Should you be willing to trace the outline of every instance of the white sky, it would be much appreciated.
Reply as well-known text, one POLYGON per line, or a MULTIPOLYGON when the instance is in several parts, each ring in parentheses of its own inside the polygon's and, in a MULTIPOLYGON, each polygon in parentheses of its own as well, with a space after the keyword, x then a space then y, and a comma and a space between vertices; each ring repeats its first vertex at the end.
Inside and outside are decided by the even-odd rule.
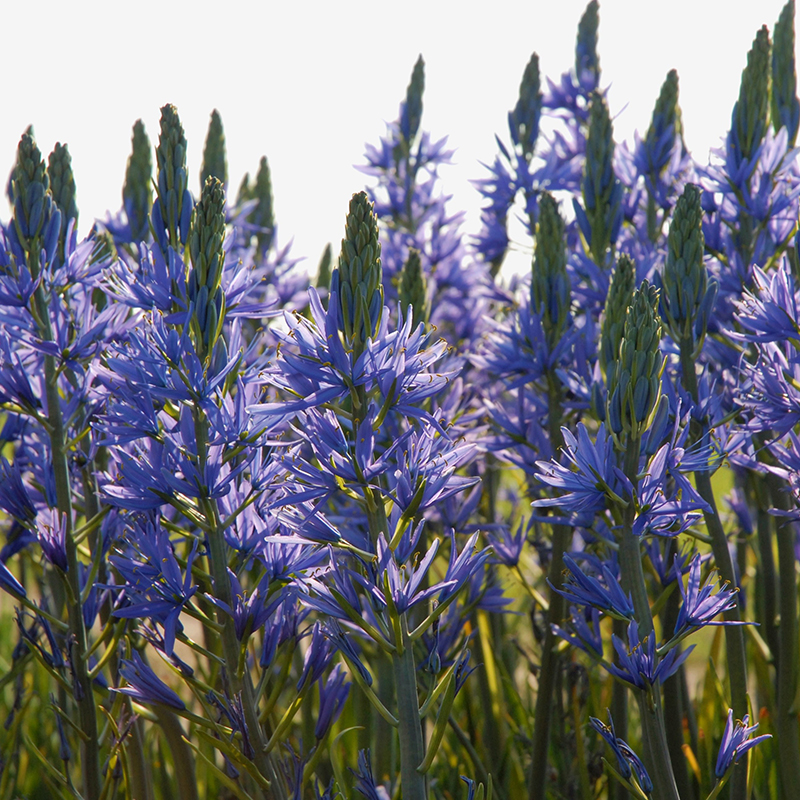
MULTIPOLYGON (((465 0, 361 0, 290 0, 218 3, 139 0, 135 2, 39 0, 36 5, 3 1, 4 108, 0 118, 0 176, 3 189, 21 133, 31 121, 45 157, 57 140, 69 144, 76 180, 81 234, 87 233, 93 219, 119 207, 133 121, 143 118, 152 143, 157 143, 159 108, 169 101, 177 106, 187 135, 191 191, 198 193, 200 161, 211 109, 220 110, 225 128, 232 192, 246 171, 254 173, 263 154, 271 165, 279 241, 294 237, 293 254, 306 256, 312 273, 326 242, 340 243, 349 196, 364 187, 365 177, 352 166, 363 162, 364 142, 377 142, 386 121, 394 120, 419 52, 427 63, 422 125, 436 137, 447 135, 457 164, 442 171, 452 210, 467 210, 469 233, 478 231, 479 196, 467 181, 485 176, 479 161, 491 161, 495 155, 494 132, 507 135, 506 115, 516 102, 520 78, 532 51, 539 52, 541 72, 555 80, 574 64, 574 43, 585 0, 495 0, 491 3, 465 0)), ((773 29, 784 0, 600 0, 599 51, 603 86, 611 85, 609 100, 617 142, 646 130, 660 86, 670 68, 678 69, 686 142, 702 162, 728 128, 747 52, 762 23, 773 29)), ((9 218, 8 205, 0 198, 0 219, 9 218)))

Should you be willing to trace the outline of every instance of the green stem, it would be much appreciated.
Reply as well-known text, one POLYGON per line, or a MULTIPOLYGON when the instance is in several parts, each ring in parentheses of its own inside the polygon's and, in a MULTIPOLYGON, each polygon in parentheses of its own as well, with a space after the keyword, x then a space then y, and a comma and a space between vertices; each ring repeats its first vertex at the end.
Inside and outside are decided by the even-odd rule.
POLYGON ((166 707, 154 703, 152 708, 158 720, 159 727, 163 733, 173 757, 173 765, 178 791, 178 796, 184 800, 198 800, 197 783, 195 775, 194 756, 192 751, 185 738, 185 734, 182 726, 176 715, 166 707))
MULTIPOLYGON (((240 646, 235 634, 233 618, 218 607, 217 619, 222 628, 221 634, 222 650, 226 664, 226 676, 232 696, 240 695, 246 723, 255 753, 253 760, 260 774, 272 783, 276 797, 284 784, 278 778, 270 757, 265 752, 266 742, 263 729, 259 721, 255 692, 249 671, 239 674, 240 646)), ((215 502, 207 500, 204 510, 210 529, 208 533, 210 572, 212 577, 215 597, 230 608, 234 607, 228 572, 228 560, 224 536, 215 502)), ((200 474, 204 474, 208 447, 207 422, 199 406, 195 406, 194 415, 200 474)), ((263 794, 257 789, 259 798, 263 794)))
MULTIPOLYGON (((683 705, 682 687, 684 667, 682 664, 678 672, 663 682, 664 714, 666 737, 677 786, 681 797, 687 800, 693 796, 693 792, 683 748, 684 742, 683 727, 685 712, 683 705)), ((662 618, 662 630, 669 633, 674 630, 680 607, 680 593, 673 591, 667 599, 662 618)), ((670 564, 675 551, 673 540, 668 540, 665 555, 670 564)), ((680 653, 680 644, 675 648, 680 653)))
MULTIPOLYGON (((628 742, 628 688, 623 682, 614 680, 612 691, 611 710, 617 736, 628 742)), ((613 632, 620 640, 625 641, 627 634, 627 624, 624 620, 614 618, 612 624, 613 632)), ((629 796, 627 789, 620 782, 615 782, 612 786, 612 796, 619 800, 626 800, 629 796)))
MULTIPOLYGON (((553 632, 552 625, 561 623, 566 613, 566 603, 563 597, 551 588, 548 598, 547 628, 544 641, 535 708, 531 766, 529 776, 529 800, 545 800, 547 791, 548 757, 552 725, 553 706, 557 675, 560 665, 560 658, 556 648, 560 640, 553 632)), ((563 446, 563 437, 561 432, 562 412, 561 399, 562 395, 560 382, 553 371, 548 376, 548 432, 554 454, 563 446)), ((552 553, 547 578, 554 589, 560 589, 562 585, 563 556, 571 540, 572 530, 568 526, 552 525, 552 553)))
MULTIPOLYGON (((796 796, 797 787, 800 787, 800 734, 797 711, 793 708, 796 700, 798 671, 798 628, 796 558, 795 553, 796 531, 792 521, 784 516, 777 526, 778 562, 780 586, 779 609, 780 616, 777 673, 777 704, 775 724, 779 774, 783 797, 787 800, 796 796)), ((789 510, 790 502, 782 482, 776 475, 768 474, 766 479, 774 506, 785 511, 789 510)))
POLYGON ((773 661, 777 662, 779 650, 777 620, 777 593, 778 581, 775 565, 772 523, 773 518, 770 514, 769 490, 762 476, 755 475, 752 482, 756 498, 757 512, 756 525, 759 561, 756 575, 762 607, 761 622, 761 629, 770 649, 773 661))
MULTIPOLYGON (((653 800, 680 800, 669 756, 659 688, 656 683, 648 694, 643 691, 636 692, 643 730, 643 740, 649 756, 649 772, 654 785, 653 800)), ((639 538, 633 534, 632 525, 635 513, 634 504, 630 503, 624 512, 619 557, 622 588, 632 596, 640 641, 644 641, 654 629, 652 615, 643 572, 639 538)), ((635 488, 637 483, 640 448, 640 440, 629 441, 626 449, 624 472, 635 488)))
POLYGON ((406 618, 402 615, 400 622, 402 642, 397 642, 398 650, 393 657, 393 663, 398 709, 401 780, 403 800, 427 800, 426 777, 416 769, 423 764, 425 757, 425 749, 419 707, 416 679, 416 670, 413 653, 413 644, 409 638, 406 618))
MULTIPOLYGON (((51 355, 45 355, 45 380, 52 459, 56 488, 57 506, 66 526, 65 547, 67 562, 67 574, 61 573, 67 592, 68 619, 72 644, 70 654, 74 677, 74 694, 78 709, 79 725, 82 732, 82 768, 85 800, 99 800, 103 784, 100 771, 100 759, 98 729, 92 684, 84 657, 88 647, 87 632, 85 628, 80 597, 79 565, 73 531, 72 491, 65 443, 66 439, 61 409, 55 358, 51 355)), ((54 340, 44 288, 40 282, 34 296, 37 321, 42 339, 48 343, 54 340)), ((32 265, 32 274, 39 273, 32 265)))
MULTIPOLYGON (((709 507, 711 511, 704 511, 704 518, 707 530, 711 538, 711 544, 716 566, 722 579, 732 587, 736 586, 735 573, 727 539, 717 509, 709 472, 700 470, 694 473, 697 492, 709 507)), ((725 629, 726 652, 731 694, 731 705, 735 716, 741 719, 748 711, 747 682, 747 665, 743 630, 741 625, 727 625, 725 629)), ((698 390, 692 339, 685 337, 680 342, 680 355, 683 384, 694 402, 698 403, 698 390)), ((730 800, 744 800, 746 793, 746 781, 743 775, 735 774, 731 782, 730 800)), ((701 441, 708 435, 707 424, 692 422, 692 442, 701 441)), ((741 609, 737 598, 737 605, 724 614, 725 621, 741 622, 741 609)))

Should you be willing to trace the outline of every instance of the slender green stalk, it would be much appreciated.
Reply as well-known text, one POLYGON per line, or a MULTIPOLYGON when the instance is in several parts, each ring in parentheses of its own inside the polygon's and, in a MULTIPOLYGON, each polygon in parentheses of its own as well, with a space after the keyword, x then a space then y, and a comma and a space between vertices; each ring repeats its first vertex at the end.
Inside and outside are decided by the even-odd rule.
MULTIPOLYGON (((663 682, 664 716, 667 744, 679 793, 683 800, 689 800, 694 796, 687 767, 686 758, 683 751, 684 738, 683 731, 683 723, 685 712, 682 693, 682 684, 685 679, 683 664, 678 672, 663 682)), ((669 632, 674 630, 680 607, 680 592, 673 591, 668 598, 662 615, 662 630, 669 632)), ((669 540, 666 555, 669 564, 674 554, 673 541, 669 540)), ((679 643, 676 648, 681 649, 679 643)))
MULTIPOLYGON (((78 707, 79 725, 82 732, 82 768, 85 800, 99 800, 102 790, 98 729, 92 685, 84 655, 88 647, 88 639, 83 617, 80 595, 79 566, 76 544, 73 537, 72 491, 65 443, 66 439, 58 387, 58 376, 55 359, 52 355, 45 355, 45 379, 52 459, 56 488, 57 506, 66 526, 65 545, 68 569, 65 575, 61 572, 67 593, 67 606, 71 645, 71 661, 74 674, 74 697, 78 707)), ((41 338, 47 342, 54 341, 48 305, 41 282, 34 295, 36 316, 41 338)), ((39 275, 38 253, 31 248, 29 266, 33 275, 39 275)))
POLYGON ((752 482, 757 507, 756 526, 759 562, 756 575, 762 610, 760 623, 763 637, 769 646, 773 660, 777 661, 779 649, 777 620, 777 592, 778 584, 773 547, 773 517, 768 513, 771 506, 769 499, 769 490, 763 477, 755 475, 752 482))
MULTIPOLYGON (((562 596, 551 589, 548 595, 547 629, 545 633, 536 699, 532 748, 532 757, 529 778, 529 800, 545 800, 547 788, 548 757, 551 734, 554 696, 557 676, 560 666, 560 658, 556 648, 560 640, 553 632, 552 625, 561 623, 566 613, 566 602, 562 596)), ((564 445, 560 427, 562 417, 561 402, 561 388, 557 376, 551 372, 548 376, 548 430, 554 453, 564 445)), ((552 551, 548 574, 549 584, 558 589, 562 586, 563 556, 571 540, 571 529, 563 525, 552 525, 552 551)))
POLYGON ((419 707, 416 679, 416 670, 413 652, 413 644, 409 638, 406 617, 401 615, 400 620, 401 641, 396 642, 397 651, 393 656, 393 664, 397 697, 398 710, 402 796, 404 800, 427 800, 426 778, 417 769, 425 760, 425 749, 419 707))
MULTIPOLYGON (((221 637, 223 654, 227 665, 226 674, 232 696, 240 695, 246 723, 255 753, 253 760, 256 767, 262 776, 271 782, 276 797, 280 797, 279 793, 284 783, 279 781, 271 759, 265 751, 266 742, 263 729, 260 723, 254 687, 248 670, 239 673, 240 647, 235 633, 233 618, 221 609, 217 609, 217 619, 222 628, 221 637)), ((210 528, 208 534, 210 571, 212 576, 215 596, 230 608, 234 607, 228 572, 228 561, 224 537, 215 503, 208 501, 205 505, 206 518, 210 528)), ((207 420, 197 405, 194 410, 195 429, 200 470, 202 475, 207 460, 208 440, 207 420)), ((258 797, 263 795, 258 788, 258 797)))
MULTIPOLYGON (((800 729, 798 725, 798 715, 795 705, 797 692, 798 670, 798 618, 797 601, 798 597, 795 548, 796 532, 793 522, 787 518, 782 518, 777 527, 778 563, 780 586, 779 609, 780 616, 777 673, 777 704, 775 724, 778 753, 778 767, 783 799, 788 800, 796 796, 797 789, 800 785, 800 729)), ((782 510, 789 510, 788 498, 781 480, 776 476, 770 474, 765 477, 770 490, 773 505, 782 510)))
MULTIPOLYGON (((712 549, 716 566, 723 581, 735 587, 736 579, 727 539, 719 516, 709 473, 705 471, 696 471, 694 475, 698 493, 712 510, 704 512, 705 523, 712 542, 712 549)), ((731 688, 731 704, 735 716, 742 719, 748 711, 747 694, 747 670, 743 631, 741 625, 730 625, 725 628, 727 662, 731 688)), ((693 345, 691 339, 684 337, 681 341, 680 348, 683 384, 695 403, 699 400, 694 358, 692 353, 693 345)), ((737 606, 724 614, 726 621, 737 622, 741 620, 740 607, 737 600, 737 606)), ((693 423, 693 441, 700 441, 709 432, 693 423)), ((732 782, 733 792, 732 797, 745 797, 735 775, 732 782)))
MULTIPOLYGON (((669 755, 659 689, 658 685, 653 685, 651 693, 636 692, 643 730, 643 738, 649 757, 648 768, 654 785, 653 800, 680 800, 669 755)), ((653 621, 643 571, 639 538, 633 534, 632 526, 635 510, 631 503, 625 510, 619 552, 620 571, 623 589, 631 594, 640 640, 644 640, 654 629, 653 621)), ((625 454, 625 473, 635 488, 637 481, 640 440, 629 441, 625 454)))

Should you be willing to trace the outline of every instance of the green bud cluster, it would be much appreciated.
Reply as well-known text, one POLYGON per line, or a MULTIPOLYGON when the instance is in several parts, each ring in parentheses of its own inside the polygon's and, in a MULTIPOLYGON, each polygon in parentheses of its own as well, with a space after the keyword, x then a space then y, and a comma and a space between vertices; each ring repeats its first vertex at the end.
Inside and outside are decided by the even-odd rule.
POLYGON ((341 315, 341 328, 347 343, 352 345, 357 354, 363 352, 367 339, 374 335, 380 323, 383 305, 382 269, 380 258, 381 252, 377 217, 365 191, 352 196, 346 221, 346 228, 337 270, 332 281, 332 290, 338 292, 341 315))
POLYGON ((610 368, 619 355, 619 350, 624 331, 625 322, 628 308, 632 303, 636 281, 636 270, 634 262, 625 254, 620 255, 612 272, 601 327, 599 355, 600 366, 604 375, 608 375, 610 368))
POLYGON ((224 186, 228 184, 228 176, 225 137, 221 117, 218 111, 214 109, 211 114, 209 126, 204 148, 200 179, 201 187, 205 185, 207 178, 212 176, 218 179, 224 186))
POLYGON ((522 148, 525 159, 529 162, 532 158, 539 132, 542 97, 538 54, 533 53, 525 69, 520 86, 518 101, 511 115, 512 134, 522 148))
POLYGON ((145 239, 148 231, 149 217, 152 205, 152 178, 153 168, 151 144, 143 123, 141 118, 134 123, 132 137, 132 151, 127 163, 123 192, 123 206, 126 212, 131 230, 132 238, 137 241, 145 239))
POLYGON ((13 174, 12 189, 14 208, 14 228, 21 247, 25 251, 27 260, 34 278, 39 274, 39 254, 42 248, 54 248, 57 243, 60 223, 54 228, 56 224, 55 215, 60 219, 60 212, 51 195, 49 178, 42 155, 32 135, 26 132, 22 137, 18 146, 16 163, 13 174))
POLYGON ((398 295, 398 302, 401 310, 405 313, 410 305, 413 310, 413 317, 412 324, 415 328, 421 323, 427 328, 430 318, 431 304, 428 292, 427 278, 422 266, 420 254, 418 250, 411 248, 406 261, 399 274, 398 295))
POLYGON ((187 293, 194 306, 192 324, 199 350, 203 354, 211 352, 221 332, 225 311, 225 296, 220 286, 224 262, 225 214, 225 197, 223 183, 210 175, 205 182, 200 200, 194 208, 187 247, 192 265, 188 278, 187 293))
MULTIPOLYGON (((652 186, 648 183, 647 212, 647 223, 649 240, 654 243, 659 239, 665 218, 665 213, 659 215, 656 200, 652 190, 671 159, 675 136, 680 136, 682 149, 686 151, 683 136, 681 113, 678 103, 679 89, 678 72, 671 69, 663 83, 655 105, 650 126, 646 135, 643 149, 649 158, 648 173, 652 186)), ((662 206, 662 200, 657 203, 662 206)))
POLYGON ((667 330, 677 344, 691 347, 693 358, 699 355, 705 335, 709 316, 714 304, 718 286, 715 281, 709 282, 706 268, 703 263, 704 241, 702 223, 701 190, 693 184, 687 184, 682 195, 678 200, 669 232, 667 257, 662 277, 662 308, 667 330))
MULTIPOLYGON (((13 183, 15 175, 15 165, 11 168, 6 188, 6 192, 9 203, 13 206, 14 202, 13 187, 13 183)), ((35 139, 34 128, 30 123, 24 132, 35 139)))
POLYGON ((155 152, 158 172, 157 187, 161 218, 168 236, 168 244, 177 249, 180 244, 185 244, 188 226, 183 223, 189 221, 191 212, 191 198, 188 192, 188 176, 186 167, 187 141, 175 106, 167 104, 161 110, 159 142, 155 152))
POLYGON ((407 88, 405 104, 405 117, 407 121, 402 127, 406 129, 401 131, 409 146, 416 136, 420 126, 422 111, 422 100, 424 92, 425 82, 424 61, 421 54, 417 60, 413 69, 411 80, 407 88))
POLYGON ((627 313, 618 356, 610 366, 607 384, 606 422, 619 448, 625 450, 625 442, 638 442, 652 422, 661 397, 661 378, 665 362, 659 348, 662 335, 662 325, 658 314, 659 292, 645 280, 635 293, 627 313))
POLYGON ((577 35, 575 68, 578 79, 587 72, 593 76, 595 86, 599 83, 600 68, 597 50, 599 17, 598 13, 599 7, 597 0, 590 0, 579 22, 577 35))
POLYGON ((566 269, 567 257, 565 234, 565 224, 559 212, 558 204, 550 193, 544 192, 539 199, 539 218, 536 233, 531 278, 531 306, 534 312, 542 315, 542 324, 549 347, 553 347, 561 338, 568 323, 571 301, 570 284, 566 269))
POLYGON ((613 169, 613 159, 615 148, 613 136, 613 126, 605 98, 598 92, 594 92, 591 99, 589 128, 582 185, 582 197, 591 240, 589 246, 592 257, 597 265, 603 267, 606 263, 607 253, 616 238, 621 219, 621 187, 613 169))
POLYGON ((772 56, 772 122, 776 132, 785 126, 788 132, 790 148, 796 142, 800 117, 800 104, 796 95, 797 85, 795 54, 795 31, 794 27, 795 11, 795 0, 789 0, 785 5, 775 26, 772 56))
POLYGON ((767 131, 769 110, 770 66, 770 40, 766 24, 758 32, 747 57, 747 64, 742 74, 739 97, 732 112, 732 129, 734 144, 741 159, 750 159, 758 148, 767 131))
POLYGON ((674 135, 682 135, 683 131, 680 107, 678 103, 679 97, 679 79, 677 71, 674 69, 669 71, 662 86, 652 114, 651 123, 645 138, 646 151, 653 152, 657 150, 659 140, 665 131, 671 128, 674 135))
POLYGON ((76 225, 78 218, 78 210, 76 202, 76 188, 71 161, 71 157, 66 144, 56 143, 53 151, 48 157, 48 175, 50 183, 50 190, 54 200, 61 213, 61 226, 59 236, 59 252, 62 258, 64 253, 64 239, 69 221, 74 219, 76 225))
POLYGON ((262 257, 270 249, 274 236, 275 225, 273 209, 273 200, 270 168, 266 157, 262 157, 259 166, 255 181, 251 181, 249 173, 245 174, 238 191, 237 204, 257 200, 256 205, 247 217, 247 222, 255 227, 256 246, 259 253, 262 257))

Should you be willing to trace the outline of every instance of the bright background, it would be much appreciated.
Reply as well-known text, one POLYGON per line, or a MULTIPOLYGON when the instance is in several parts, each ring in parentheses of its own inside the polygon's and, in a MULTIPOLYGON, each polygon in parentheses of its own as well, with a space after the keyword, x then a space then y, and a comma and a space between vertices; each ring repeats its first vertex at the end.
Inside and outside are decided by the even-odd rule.
MULTIPOLYGON (((140 0, 135 2, 41 0, 34 4, 3 2, 4 109, 0 117, 0 176, 4 187, 21 133, 31 122, 45 158, 57 140, 69 144, 76 180, 81 234, 87 233, 93 219, 119 207, 133 122, 142 117, 153 145, 157 142, 160 107, 169 101, 177 106, 187 135, 191 190, 198 194, 201 157, 211 109, 220 110, 226 134, 231 192, 235 192, 244 172, 255 173, 262 154, 271 165, 279 242, 294 238, 293 254, 305 256, 312 272, 327 241, 340 242, 349 196, 364 186, 366 178, 352 167, 363 162, 364 142, 376 142, 397 112, 419 52, 426 58, 426 82, 422 126, 436 137, 448 135, 457 164, 441 172, 454 209, 468 211, 466 231, 477 232, 480 201, 469 181, 485 174, 479 162, 493 160, 495 131, 506 137, 506 115, 516 102, 521 75, 532 51, 539 52, 541 72, 555 80, 573 65, 577 23, 587 3, 582 0, 495 0, 491 3, 442 0, 282 1, 213 3, 140 0)), ((728 129, 746 55, 758 28, 765 23, 773 30, 784 0, 601 0, 599 42, 603 87, 610 85, 609 100, 617 142, 646 130, 662 82, 670 68, 678 69, 686 143, 702 162, 728 129)), ((0 220, 10 217, 6 202, 0 198, 0 220)))

